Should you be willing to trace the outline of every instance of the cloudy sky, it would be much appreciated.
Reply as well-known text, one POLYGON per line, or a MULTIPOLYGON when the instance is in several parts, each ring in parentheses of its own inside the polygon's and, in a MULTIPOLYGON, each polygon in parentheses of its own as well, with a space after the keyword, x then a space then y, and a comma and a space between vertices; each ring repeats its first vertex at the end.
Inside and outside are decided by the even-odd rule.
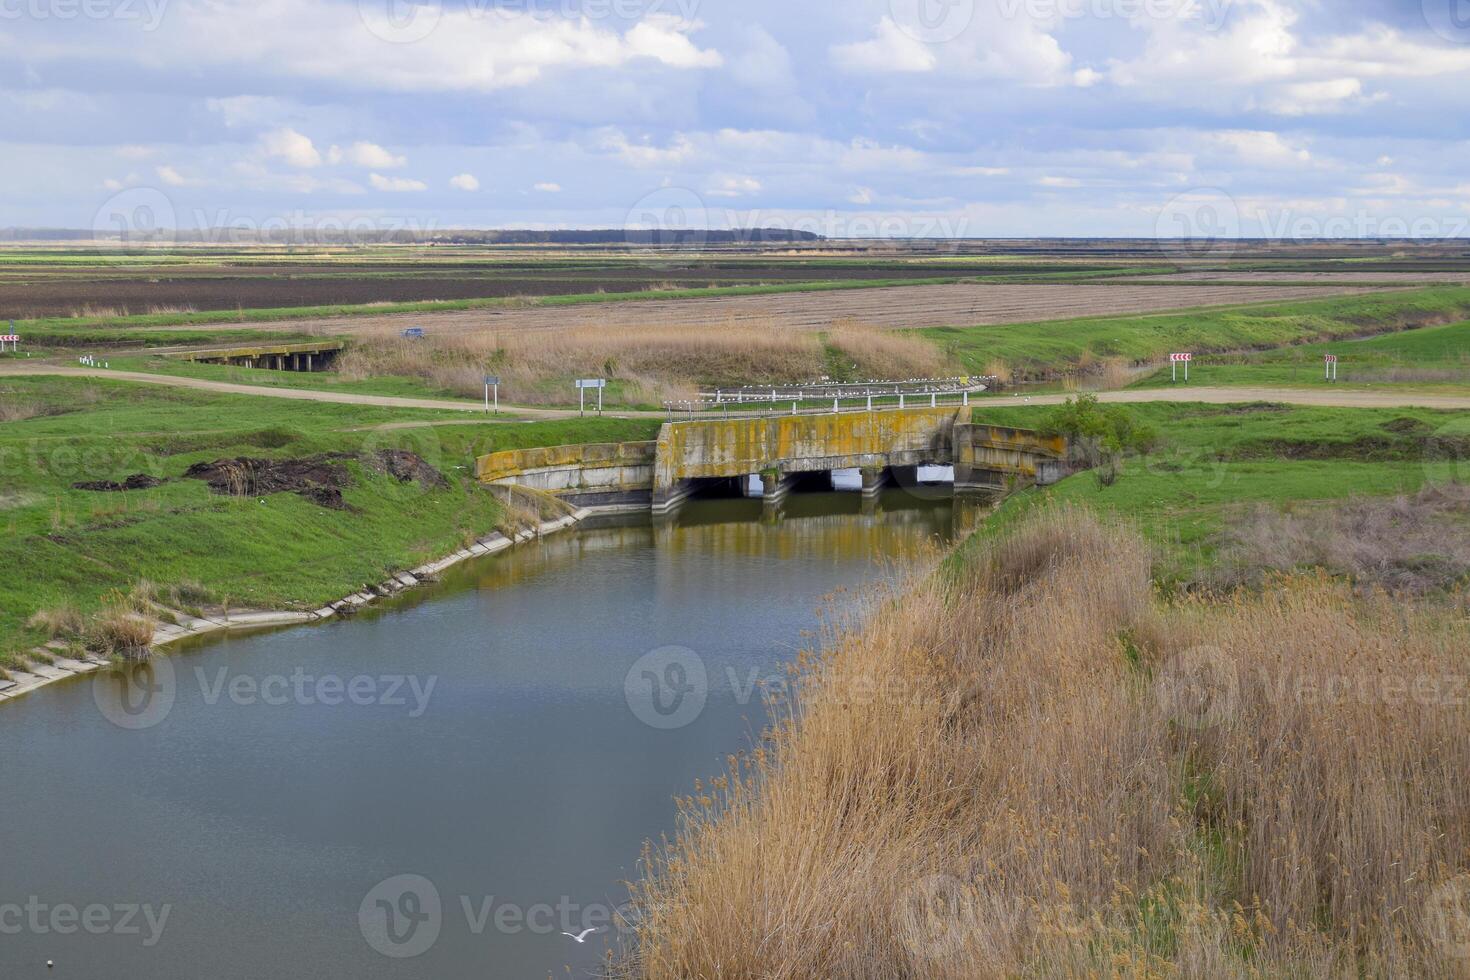
POLYGON ((0 0, 0 226, 106 228, 140 214, 174 227, 306 224, 348 220, 427 228, 783 225, 838 235, 1062 236, 1227 233, 1276 236, 1470 234, 1470 0, 479 0, 0 0))

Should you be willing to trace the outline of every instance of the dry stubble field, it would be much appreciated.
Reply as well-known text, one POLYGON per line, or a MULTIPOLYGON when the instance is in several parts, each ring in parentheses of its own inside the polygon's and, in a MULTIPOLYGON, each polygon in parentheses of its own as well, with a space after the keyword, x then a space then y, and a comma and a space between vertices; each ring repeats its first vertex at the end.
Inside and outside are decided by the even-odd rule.
POLYGON ((976 284, 972 283, 708 298, 611 302, 563 306, 291 320, 239 325, 272 331, 379 336, 416 324, 440 334, 476 333, 583 327, 687 326, 711 327, 754 322, 808 330, 824 330, 837 321, 856 321, 895 329, 1032 322, 1096 315, 1158 312, 1201 307, 1320 298, 1372 291, 1352 285, 1290 286, 1095 284, 976 284))

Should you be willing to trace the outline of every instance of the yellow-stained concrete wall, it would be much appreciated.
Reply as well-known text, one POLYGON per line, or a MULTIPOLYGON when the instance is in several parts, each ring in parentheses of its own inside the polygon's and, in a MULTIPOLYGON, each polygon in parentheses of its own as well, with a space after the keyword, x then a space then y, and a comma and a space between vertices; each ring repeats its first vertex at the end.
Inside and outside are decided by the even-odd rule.
POLYGON ((494 453, 477 459, 477 479, 488 484, 527 486, 556 493, 586 491, 620 491, 649 490, 652 485, 656 442, 637 442, 532 448, 494 453))
POLYGON ((955 459, 957 484, 963 485, 972 481, 966 473, 980 471, 1047 484, 1059 478, 1067 449, 1067 441, 1063 436, 1047 437, 1033 431, 993 425, 963 423, 955 427, 955 459))
POLYGON ((667 423, 660 432, 653 488, 656 494, 685 480, 736 477, 774 469, 793 472, 952 462, 951 434, 957 417, 955 408, 924 409, 708 420, 667 423))

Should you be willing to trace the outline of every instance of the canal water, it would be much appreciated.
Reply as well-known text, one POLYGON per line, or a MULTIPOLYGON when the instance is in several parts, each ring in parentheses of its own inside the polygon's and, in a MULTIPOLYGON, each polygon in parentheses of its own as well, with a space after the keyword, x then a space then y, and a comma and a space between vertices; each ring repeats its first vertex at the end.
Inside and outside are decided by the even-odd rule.
POLYGON ((0 708, 0 976, 217 980, 232 978, 535 978, 591 975, 625 929, 625 881, 637 877, 643 844, 675 830, 673 797, 722 771, 727 754, 749 748, 766 721, 759 681, 777 676, 831 613, 905 554, 955 533, 951 501, 891 489, 874 512, 849 492, 792 496, 780 521, 763 521, 759 500, 692 500, 672 524, 585 528, 463 567, 432 589, 355 619, 200 644, 137 670, 53 686, 0 708), (560 933, 600 927, 580 944, 560 933))

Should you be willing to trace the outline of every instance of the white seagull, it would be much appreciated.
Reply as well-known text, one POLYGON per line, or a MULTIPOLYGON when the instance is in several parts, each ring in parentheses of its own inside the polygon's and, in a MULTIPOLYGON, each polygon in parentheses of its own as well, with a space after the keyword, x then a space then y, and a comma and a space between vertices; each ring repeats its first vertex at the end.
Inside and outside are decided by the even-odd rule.
POLYGON ((568 932, 562 932, 561 934, 569 937, 579 944, 585 943, 586 937, 590 934, 601 931, 601 928, 589 928, 576 935, 568 932))

